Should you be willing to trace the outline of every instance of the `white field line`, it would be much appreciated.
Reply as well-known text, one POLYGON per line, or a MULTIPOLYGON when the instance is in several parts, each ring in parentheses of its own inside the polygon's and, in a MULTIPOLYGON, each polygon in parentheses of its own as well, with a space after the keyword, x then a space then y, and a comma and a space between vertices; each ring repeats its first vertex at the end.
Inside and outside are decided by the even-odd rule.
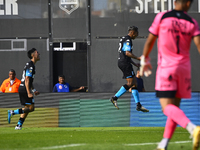
MULTIPOLYGON (((145 145, 155 145, 159 143, 135 143, 133 144, 123 144, 126 146, 135 146, 142 145, 140 146, 145 145)), ((185 143, 189 143, 193 141, 177 141, 175 142, 169 142, 173 144, 174 143, 174 144, 185 143)))
POLYGON ((74 147, 86 145, 87 144, 70 144, 66 145, 62 145, 56 146, 46 147, 38 148, 41 149, 49 149, 47 150, 52 149, 56 149, 70 147, 74 147))
MULTIPOLYGON (((62 145, 58 146, 44 147, 38 149, 44 149, 42 150, 49 149, 56 149, 70 147, 74 147, 86 145, 87 144, 82 143, 84 144, 74 144, 62 145)), ((124 146, 139 146, 152 145, 156 145, 159 143, 157 142, 153 143, 140 143, 128 144, 124 144, 124 146)), ((188 143, 189 143, 193 142, 191 141, 178 141, 174 142, 169 142, 172 144, 188 143)))

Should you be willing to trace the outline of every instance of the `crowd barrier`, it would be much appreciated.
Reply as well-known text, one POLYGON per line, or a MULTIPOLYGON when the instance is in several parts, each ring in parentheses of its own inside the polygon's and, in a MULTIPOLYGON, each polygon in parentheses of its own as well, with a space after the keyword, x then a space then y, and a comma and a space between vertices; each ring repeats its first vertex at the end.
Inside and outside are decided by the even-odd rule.
MULTIPOLYGON (((136 106, 135 102, 133 98, 131 98, 131 93, 125 93, 122 97, 118 99, 118 105, 120 109, 118 110, 113 106, 109 99, 115 93, 75 93, 42 93, 35 97, 35 111, 29 114, 23 126, 24 127, 130 127, 165 127, 166 116, 162 112, 159 101, 155 96, 155 92, 149 92, 139 93, 140 99, 142 105, 150 110, 150 112, 146 113, 136 111, 136 106)), ((17 93, 10 94, 0 93, 0 127, 12 127, 16 125, 19 119, 19 115, 14 115, 11 120, 11 124, 7 124, 7 110, 21 108, 19 97, 17 93)), ((190 100, 183 99, 180 107, 190 119, 193 122, 200 125, 200 92, 193 92, 190 100)))

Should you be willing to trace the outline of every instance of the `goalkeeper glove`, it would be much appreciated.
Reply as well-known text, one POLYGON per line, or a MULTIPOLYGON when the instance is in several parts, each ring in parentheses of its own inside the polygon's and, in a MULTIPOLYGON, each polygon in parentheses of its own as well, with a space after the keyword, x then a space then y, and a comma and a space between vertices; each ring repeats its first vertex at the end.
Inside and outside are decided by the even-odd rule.
POLYGON ((145 56, 143 55, 141 56, 140 65, 140 75, 143 76, 143 74, 147 77, 153 72, 151 71, 152 67, 150 63, 150 58, 145 58, 145 56))

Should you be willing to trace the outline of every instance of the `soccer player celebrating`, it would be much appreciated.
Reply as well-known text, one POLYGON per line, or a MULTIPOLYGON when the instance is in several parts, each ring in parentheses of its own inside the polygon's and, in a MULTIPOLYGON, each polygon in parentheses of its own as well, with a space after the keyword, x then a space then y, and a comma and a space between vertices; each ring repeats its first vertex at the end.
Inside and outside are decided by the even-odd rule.
POLYGON ((34 101, 33 94, 36 95, 40 94, 39 93, 38 91, 34 89, 33 82, 35 74, 35 66, 36 62, 40 60, 40 55, 38 51, 34 48, 30 49, 27 54, 31 61, 27 63, 26 64, 24 68, 22 76, 21 83, 19 87, 19 95, 21 104, 24 105, 24 108, 22 108, 15 110, 8 110, 8 123, 10 123, 11 119, 12 116, 16 114, 21 114, 17 125, 15 128, 17 130, 21 130, 22 128, 22 126, 26 118, 29 113, 30 112, 34 111, 34 101))
POLYGON ((137 82, 133 69, 132 64, 138 67, 139 67, 137 63, 136 65, 131 58, 135 59, 140 60, 140 58, 135 56, 132 52, 132 40, 134 40, 138 35, 138 28, 135 26, 130 26, 128 29, 128 35, 124 37, 120 40, 119 47, 119 51, 118 66, 123 73, 123 78, 127 80, 127 84, 123 85, 115 95, 115 96, 110 99, 110 100, 117 109, 119 109, 118 105, 117 104, 117 99, 121 96, 128 90, 131 88, 132 88, 132 94, 134 98, 137 105, 136 110, 138 111, 149 112, 149 110, 142 106, 139 99, 139 94, 137 88, 137 82))
POLYGON ((152 49, 155 42, 158 36, 158 65, 156 75, 156 82, 155 87, 156 91, 156 95, 159 99, 163 112, 167 117, 165 128, 162 141, 158 145, 157 150, 166 150, 168 143, 172 136, 178 123, 182 128, 186 128, 193 138, 193 150, 197 150, 199 146, 200 134, 200 126, 197 126, 190 121, 179 107, 182 98, 191 98, 191 72, 190 55, 189 55, 191 40, 193 39, 196 46, 200 54, 200 30, 198 24, 195 19, 191 18, 187 13, 191 5, 192 0, 175 0, 175 9, 171 11, 167 12, 162 12, 157 14, 149 30, 150 33, 144 46, 143 54, 140 63, 141 63, 140 72, 141 75, 149 76, 151 73, 151 67, 148 56, 152 49))

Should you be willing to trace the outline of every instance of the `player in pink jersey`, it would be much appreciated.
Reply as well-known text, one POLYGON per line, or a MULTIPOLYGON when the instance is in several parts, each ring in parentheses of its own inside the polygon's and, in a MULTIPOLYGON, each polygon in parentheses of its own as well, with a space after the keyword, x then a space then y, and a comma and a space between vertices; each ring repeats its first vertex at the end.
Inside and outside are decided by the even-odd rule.
POLYGON ((163 112, 167 117, 163 138, 158 145, 157 150, 166 150, 168 143, 172 136, 174 132, 177 125, 179 125, 187 129, 193 138, 193 150, 197 150, 199 146, 200 134, 200 126, 197 126, 190 121, 179 107, 182 98, 191 98, 191 76, 190 53, 189 55, 191 40, 193 39, 196 46, 200 54, 200 30, 197 22, 187 14, 187 10, 188 11, 193 0, 175 0, 175 9, 171 11, 159 13, 155 18, 149 30, 150 33, 144 46, 143 55, 141 56, 141 60, 140 75, 150 76, 152 68, 148 57, 150 53, 157 38, 158 38, 157 46, 158 48, 158 65, 156 75, 156 83, 155 87, 156 91, 156 94, 159 99, 163 112))

